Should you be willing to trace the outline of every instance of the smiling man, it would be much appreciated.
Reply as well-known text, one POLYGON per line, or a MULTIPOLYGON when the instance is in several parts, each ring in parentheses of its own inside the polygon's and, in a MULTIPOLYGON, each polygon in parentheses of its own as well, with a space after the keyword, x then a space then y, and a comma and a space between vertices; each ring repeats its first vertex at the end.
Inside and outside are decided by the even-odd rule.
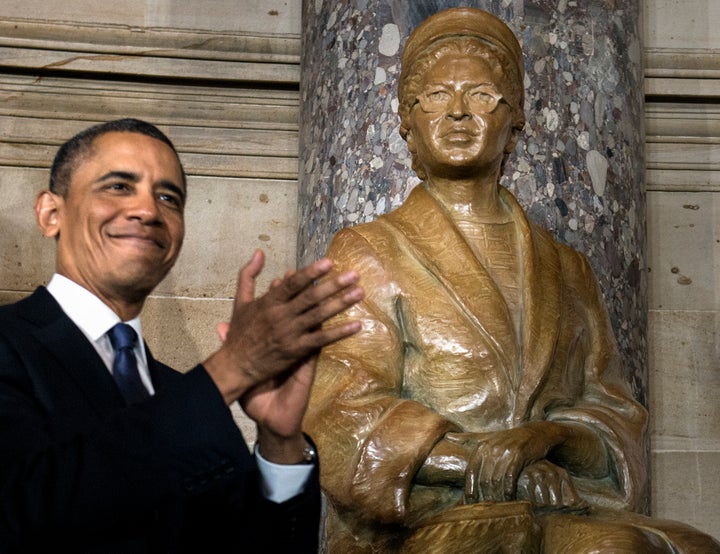
POLYGON ((173 266, 183 245, 186 176, 172 142, 153 125, 134 119, 123 119, 87 128, 60 147, 51 170, 50 187, 38 195, 34 211, 41 231, 56 241, 56 272, 47 284, 19 303, 0 307, 0 517, 0 553, 55 551, 140 554, 145 553, 221 552, 231 545, 235 552, 317 552, 320 511, 318 468, 313 441, 301 429, 319 348, 359 331, 359 322, 321 328, 321 324, 363 297, 353 270, 314 285, 333 265, 327 258, 274 280, 269 291, 255 299, 255 280, 265 264, 261 250, 239 271, 237 293, 229 321, 217 324, 223 345, 202 363, 182 374, 155 360, 143 339, 140 315, 146 298, 173 266), (257 445, 250 453, 228 407, 237 401, 257 426, 257 445))
POLYGON ((74 164, 70 180, 65 186, 54 177, 51 189, 40 193, 36 201, 35 210, 38 223, 45 236, 57 238, 56 272, 93 293, 115 311, 122 320, 130 320, 138 315, 147 296, 172 268, 179 254, 184 236, 185 177, 178 158, 172 147, 148 135, 125 132, 107 132, 95 138, 85 154, 77 155, 76 161, 59 157, 54 174, 60 175, 68 164, 74 164))
POLYGON ((355 268, 362 274, 365 298, 332 321, 336 324, 356 320, 364 322, 360 333, 322 349, 306 424, 322 455, 321 481, 328 498, 327 534, 330 552, 585 554, 589 552, 625 553, 720 552, 720 544, 680 523, 657 521, 638 514, 646 489, 646 462, 643 449, 648 413, 632 397, 600 290, 586 258, 529 221, 513 194, 499 184, 505 160, 513 151, 523 126, 523 58, 519 43, 505 23, 480 9, 458 8, 436 13, 415 29, 406 42, 399 85, 400 130, 413 157, 413 168, 422 180, 401 207, 375 221, 339 231, 327 251, 339 270, 355 268))

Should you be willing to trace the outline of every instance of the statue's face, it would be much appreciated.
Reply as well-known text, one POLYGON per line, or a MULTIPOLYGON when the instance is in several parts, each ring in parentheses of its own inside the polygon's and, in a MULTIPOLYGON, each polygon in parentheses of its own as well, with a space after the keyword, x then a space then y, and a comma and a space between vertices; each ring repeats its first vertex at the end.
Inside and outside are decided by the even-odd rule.
POLYGON ((430 177, 470 177, 493 173, 499 170, 505 152, 512 140, 511 109, 499 91, 503 76, 502 69, 491 66, 482 56, 450 53, 437 60, 425 74, 418 101, 413 107, 409 117, 410 126, 407 138, 408 147, 415 155, 430 177))

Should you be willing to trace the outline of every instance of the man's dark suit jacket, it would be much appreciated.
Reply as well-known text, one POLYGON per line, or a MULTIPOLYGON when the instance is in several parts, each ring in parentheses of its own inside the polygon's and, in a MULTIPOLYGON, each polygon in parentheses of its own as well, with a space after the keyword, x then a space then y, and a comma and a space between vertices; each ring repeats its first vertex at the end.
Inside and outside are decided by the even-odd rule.
POLYGON ((261 497, 257 465, 221 396, 201 364, 184 374, 155 361, 148 350, 148 362, 156 393, 148 402, 127 408, 107 368, 92 345, 44 287, 39 287, 32 295, 16 303, 0 307, 0 553, 63 551, 78 553, 165 553, 186 552, 209 553, 229 550, 235 552, 317 552, 320 507, 320 494, 317 465, 304 493, 279 505, 261 497))

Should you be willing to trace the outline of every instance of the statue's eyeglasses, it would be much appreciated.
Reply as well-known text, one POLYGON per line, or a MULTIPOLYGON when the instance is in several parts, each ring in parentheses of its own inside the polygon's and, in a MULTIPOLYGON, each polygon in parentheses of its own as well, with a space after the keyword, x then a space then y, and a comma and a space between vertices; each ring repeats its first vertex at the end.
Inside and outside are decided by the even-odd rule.
POLYGON ((439 86, 433 87, 424 91, 417 96, 417 100, 421 107, 421 109, 427 113, 434 113, 446 111, 455 100, 457 94, 461 94, 466 107, 474 112, 487 114, 493 112, 499 103, 503 100, 503 96, 494 87, 487 85, 479 85, 463 91, 457 91, 450 88, 439 86))

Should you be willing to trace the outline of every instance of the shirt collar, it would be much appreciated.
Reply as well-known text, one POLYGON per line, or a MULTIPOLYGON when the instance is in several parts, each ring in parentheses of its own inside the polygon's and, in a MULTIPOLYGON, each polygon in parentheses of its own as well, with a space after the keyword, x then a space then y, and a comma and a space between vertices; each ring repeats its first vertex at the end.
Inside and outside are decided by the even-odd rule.
MULTIPOLYGON (((62 275, 55 273, 48 284, 47 289, 60 305, 66 315, 88 336, 95 342, 117 323, 121 321, 118 315, 95 295, 85 288, 62 275)), ((126 322, 133 327, 139 337, 143 337, 140 316, 126 322)))

